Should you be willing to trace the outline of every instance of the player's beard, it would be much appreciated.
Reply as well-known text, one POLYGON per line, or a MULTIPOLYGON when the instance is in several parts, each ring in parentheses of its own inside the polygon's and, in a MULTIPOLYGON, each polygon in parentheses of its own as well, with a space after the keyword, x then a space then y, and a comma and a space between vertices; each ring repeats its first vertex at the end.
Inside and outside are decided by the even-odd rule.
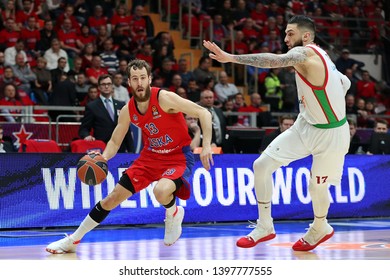
POLYGON ((138 96, 136 91, 135 90, 134 97, 137 102, 145 102, 149 100, 151 93, 150 86, 149 86, 145 89, 145 93, 144 96, 138 96))
POLYGON ((295 44, 291 47, 293 48, 299 46, 303 46, 303 42, 301 38, 299 41, 295 42, 295 44))

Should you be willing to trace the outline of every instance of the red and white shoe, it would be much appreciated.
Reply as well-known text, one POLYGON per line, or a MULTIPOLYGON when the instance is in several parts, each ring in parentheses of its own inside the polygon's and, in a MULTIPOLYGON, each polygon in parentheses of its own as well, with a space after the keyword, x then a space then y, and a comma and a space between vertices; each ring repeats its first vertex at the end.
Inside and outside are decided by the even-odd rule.
POLYGON ((81 240, 75 241, 68 235, 62 239, 54 242, 50 244, 46 247, 46 251, 53 254, 59 254, 72 253, 76 252, 77 247, 81 240))
POLYGON ((270 240, 276 237, 275 231, 273 225, 270 226, 272 227, 266 227, 257 220, 257 224, 255 228, 246 236, 241 238, 236 242, 236 246, 243 248, 250 248, 255 246, 259 243, 270 240))
POLYGON ((314 249, 320 244, 326 241, 331 238, 334 234, 334 230, 327 222, 323 229, 319 230, 314 229, 310 224, 310 227, 306 233, 303 238, 299 239, 291 248, 295 251, 309 251, 314 249))

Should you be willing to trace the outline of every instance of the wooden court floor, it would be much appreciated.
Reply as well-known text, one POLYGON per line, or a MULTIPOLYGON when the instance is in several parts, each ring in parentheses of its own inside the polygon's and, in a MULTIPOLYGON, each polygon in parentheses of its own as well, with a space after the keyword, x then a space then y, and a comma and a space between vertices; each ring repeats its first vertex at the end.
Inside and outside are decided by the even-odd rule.
POLYGON ((337 220, 329 220, 335 231, 335 235, 325 243, 310 252, 294 252, 291 247, 304 233, 309 225, 309 221, 299 221, 289 222, 275 221, 276 238, 272 240, 249 249, 237 248, 235 243, 238 238, 245 235, 251 230, 250 223, 184 224, 182 236, 173 246, 167 247, 162 242, 164 230, 161 225, 146 226, 112 227, 97 228, 86 235, 80 244, 76 253, 60 255, 49 254, 45 250, 46 245, 63 237, 64 233, 71 233, 74 229, 70 228, 62 229, 16 230, 0 231, 0 260, 162 260, 390 260, 390 218, 373 218, 369 219, 337 220))

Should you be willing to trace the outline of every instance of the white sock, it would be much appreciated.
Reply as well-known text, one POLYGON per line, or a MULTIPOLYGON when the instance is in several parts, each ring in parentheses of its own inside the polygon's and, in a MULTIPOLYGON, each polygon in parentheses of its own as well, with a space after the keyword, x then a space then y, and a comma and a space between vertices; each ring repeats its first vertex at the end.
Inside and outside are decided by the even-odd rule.
POLYGON ((174 203, 171 207, 167 208, 166 209, 166 216, 174 216, 175 212, 176 214, 177 208, 176 203, 174 203))
POLYGON ((260 202, 258 202, 258 206, 259 218, 260 222, 265 226, 271 226, 273 221, 271 214, 271 202, 266 203, 260 202))
POLYGON ((88 215, 87 215, 75 232, 71 235, 71 237, 74 241, 78 241, 82 239, 86 233, 87 233, 100 224, 96 222, 88 215))

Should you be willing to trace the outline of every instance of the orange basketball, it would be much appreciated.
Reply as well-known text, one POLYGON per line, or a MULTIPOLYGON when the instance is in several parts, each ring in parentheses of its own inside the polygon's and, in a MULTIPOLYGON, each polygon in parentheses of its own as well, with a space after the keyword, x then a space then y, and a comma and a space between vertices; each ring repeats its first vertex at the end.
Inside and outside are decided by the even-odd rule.
POLYGON ((108 167, 107 162, 101 155, 95 154, 87 154, 82 157, 79 161, 77 165, 77 174, 80 180, 84 183, 88 185, 95 185, 99 184, 105 180, 107 176, 108 172, 108 167))

